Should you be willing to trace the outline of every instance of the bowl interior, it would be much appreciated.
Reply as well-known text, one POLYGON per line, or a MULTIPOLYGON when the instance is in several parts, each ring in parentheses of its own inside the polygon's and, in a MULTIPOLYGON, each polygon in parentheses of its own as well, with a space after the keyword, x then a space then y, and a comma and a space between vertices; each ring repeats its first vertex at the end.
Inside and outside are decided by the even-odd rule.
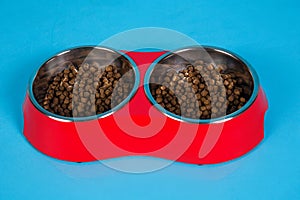
POLYGON ((137 85, 137 72, 136 67, 130 59, 122 54, 106 48, 98 47, 81 47, 62 52, 51 58, 41 66, 32 81, 30 88, 32 92, 31 97, 37 105, 39 109, 43 111, 47 114, 54 115, 54 117, 63 118, 65 117, 70 118, 94 116, 98 116, 106 114, 121 105, 133 95, 134 89, 137 85))
POLYGON ((145 90, 151 102, 160 110, 168 115, 177 119, 195 122, 199 122, 212 119, 216 120, 225 118, 235 116, 242 112, 254 101, 258 88, 258 80, 255 72, 244 60, 232 53, 224 50, 210 47, 192 47, 168 53, 159 58, 150 68, 146 76, 147 82, 145 90))

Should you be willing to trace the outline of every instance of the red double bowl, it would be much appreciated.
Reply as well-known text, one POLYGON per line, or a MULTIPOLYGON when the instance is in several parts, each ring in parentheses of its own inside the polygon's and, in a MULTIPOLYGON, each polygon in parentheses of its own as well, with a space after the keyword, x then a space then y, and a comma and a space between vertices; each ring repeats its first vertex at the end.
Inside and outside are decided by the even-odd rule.
POLYGON ((240 57, 233 53, 223 49, 212 47, 191 47, 171 52, 163 51, 155 51, 121 52, 102 47, 81 47, 62 52, 53 57, 43 64, 32 78, 30 82, 23 107, 24 113, 24 135, 37 150, 51 157, 62 160, 77 162, 85 162, 125 156, 151 156, 188 163, 199 164, 213 164, 228 161, 239 157, 250 151, 264 139, 264 116, 268 106, 265 94, 259 83, 258 77, 254 69, 240 57), (225 116, 208 120, 198 119, 191 119, 175 115, 169 112, 156 103, 150 92, 149 85, 151 75, 154 69, 160 61, 171 58, 170 56, 179 54, 187 60, 196 55, 203 56, 203 51, 213 62, 224 61, 235 67, 245 69, 253 81, 252 94, 247 103, 240 109, 225 116), (43 97, 44 93, 38 91, 45 91, 50 81, 56 73, 62 71, 59 67, 62 63, 76 60, 82 62, 91 55, 96 56, 103 56, 110 59, 125 59, 131 65, 135 75, 135 81, 133 89, 127 98, 112 110, 95 116, 77 118, 66 117, 51 113, 43 108, 37 100, 43 97), (106 54, 115 55, 110 57, 106 54))

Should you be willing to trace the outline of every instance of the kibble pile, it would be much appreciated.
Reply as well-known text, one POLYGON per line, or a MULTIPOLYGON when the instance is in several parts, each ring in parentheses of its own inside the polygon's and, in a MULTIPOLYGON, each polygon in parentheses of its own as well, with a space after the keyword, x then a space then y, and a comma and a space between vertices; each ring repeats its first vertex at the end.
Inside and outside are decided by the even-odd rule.
POLYGON ((150 78, 150 87, 151 93, 156 102, 169 111, 177 115, 195 119, 209 119, 224 116, 234 112, 239 109, 242 108, 249 99, 252 93, 252 78, 244 73, 229 69, 226 65, 222 64, 215 65, 211 63, 205 63, 202 61, 197 61, 196 64, 189 64, 179 71, 170 68, 164 73, 154 73, 150 78))
POLYGON ((133 87, 135 76, 131 66, 123 64, 121 68, 114 65, 102 66, 95 62, 91 63, 86 62, 78 66, 73 63, 69 63, 64 70, 55 75, 50 82, 46 93, 42 102, 42 106, 47 110, 58 115, 69 117, 84 117, 102 113, 110 110, 124 100, 129 94, 133 87))

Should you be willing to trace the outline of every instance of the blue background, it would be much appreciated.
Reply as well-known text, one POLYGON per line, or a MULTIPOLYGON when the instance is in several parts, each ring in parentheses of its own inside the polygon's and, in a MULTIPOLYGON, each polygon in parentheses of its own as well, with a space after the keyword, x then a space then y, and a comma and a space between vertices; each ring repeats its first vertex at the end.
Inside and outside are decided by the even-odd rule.
POLYGON ((239 0, 233 1, 174 1, 98 1, 94 0, 84 1, 16 1, 0 0, 0 7, 0 75, 0 199, 33 199, 37 198, 48 199, 58 198, 81 199, 85 197, 111 199, 176 199, 300 199, 300 116, 300 92, 299 88, 300 58, 300 28, 299 1, 271 1, 261 0, 243 1, 239 0), (126 174, 93 164, 79 165, 56 161, 41 154, 31 147, 22 136, 22 106, 28 80, 34 69, 45 60, 57 52, 70 47, 98 43, 114 34, 130 29, 145 26, 155 26, 173 29, 188 35, 202 44, 219 46, 238 53, 248 60, 257 71, 269 101, 269 109, 266 116, 265 127, 266 138, 260 146, 243 158, 226 164, 214 166, 198 166, 176 163, 167 168, 153 173, 143 174, 126 174))

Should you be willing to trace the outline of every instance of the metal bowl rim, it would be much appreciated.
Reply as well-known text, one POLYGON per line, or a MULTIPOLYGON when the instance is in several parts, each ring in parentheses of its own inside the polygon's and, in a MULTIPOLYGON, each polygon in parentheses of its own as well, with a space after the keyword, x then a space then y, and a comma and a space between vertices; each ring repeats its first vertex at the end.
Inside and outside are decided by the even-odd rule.
POLYGON ((201 124, 222 123, 237 117, 243 113, 253 104, 256 99, 258 95, 260 85, 259 80, 257 73, 253 67, 244 59, 240 56, 226 49, 213 46, 201 46, 198 45, 194 46, 186 47, 171 51, 169 51, 157 58, 150 66, 147 70, 145 75, 144 82, 144 90, 147 97, 150 101, 159 111, 163 113, 167 116, 175 120, 182 122, 187 122, 201 124), (149 85, 150 77, 154 68, 158 63, 169 55, 174 54, 185 51, 189 51, 190 50, 200 50, 213 51, 221 53, 229 56, 246 66, 249 71, 254 83, 253 90, 250 98, 244 106, 234 112, 224 116, 216 118, 208 119, 196 119, 184 117, 175 114, 167 110, 158 104, 153 97, 150 91, 149 85))
POLYGON ((36 69, 34 74, 31 77, 29 81, 29 87, 27 88, 27 92, 29 95, 29 99, 38 110, 50 118, 58 121, 65 122, 69 122, 86 121, 98 119, 106 117, 112 114, 123 107, 127 103, 131 100, 134 95, 135 95, 139 85, 140 79, 140 74, 137 66, 135 62, 125 53, 108 47, 102 46, 95 46, 91 45, 89 46, 80 46, 67 49, 60 52, 48 59, 36 69), (54 59, 66 54, 73 50, 86 49, 90 49, 88 48, 108 51, 119 55, 119 56, 124 58, 129 61, 135 74, 135 82, 133 87, 129 95, 119 104, 110 110, 100 114, 90 116, 82 117, 67 117, 56 114, 53 113, 43 108, 37 101, 33 93, 33 84, 36 77, 38 73, 42 66, 43 66, 54 59))

